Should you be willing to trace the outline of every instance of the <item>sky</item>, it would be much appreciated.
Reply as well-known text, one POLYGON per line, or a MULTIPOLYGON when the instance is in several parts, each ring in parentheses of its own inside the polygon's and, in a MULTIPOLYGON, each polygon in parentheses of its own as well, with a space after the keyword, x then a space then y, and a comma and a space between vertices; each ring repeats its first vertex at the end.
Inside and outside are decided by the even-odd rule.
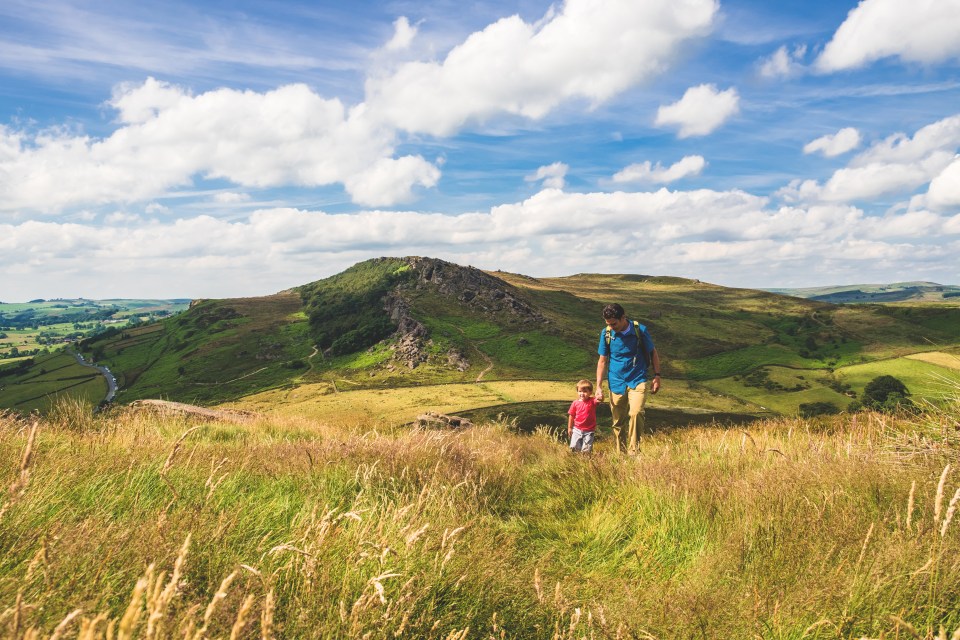
POLYGON ((267 295, 332 275, 369 257, 418 255, 538 277, 607 272, 678 276, 734 287, 768 288, 915 281, 960 285, 960 0, 543 0, 227 1, 5 0, 0 5, 0 302, 41 298, 219 298, 267 295))

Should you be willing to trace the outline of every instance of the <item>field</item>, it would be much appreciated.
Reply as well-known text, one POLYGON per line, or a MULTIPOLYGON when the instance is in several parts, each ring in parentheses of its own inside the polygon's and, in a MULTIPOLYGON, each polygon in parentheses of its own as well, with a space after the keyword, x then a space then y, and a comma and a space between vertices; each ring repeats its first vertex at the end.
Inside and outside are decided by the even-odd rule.
MULTIPOLYGON (((661 430, 644 440, 639 458, 614 456, 604 430, 591 458, 571 454, 544 429, 525 436, 501 420, 458 431, 419 430, 373 419, 348 425, 280 411, 245 422, 195 422, 142 409, 120 408, 93 417, 88 407, 62 402, 36 423, 0 416, 0 477, 8 488, 0 503, 0 629, 5 637, 110 638, 220 637, 245 638, 783 638, 948 638, 960 625, 960 526, 957 521, 960 475, 951 465, 960 453, 960 405, 915 417, 864 413, 810 421, 778 417, 739 427, 711 424, 661 430)), ((507 387, 490 391, 517 400, 507 387)))
POLYGON ((0 303, 0 358, 12 360, 57 349, 66 342, 72 342, 111 327, 120 327, 152 321, 178 313, 188 308, 189 300, 147 300, 119 299, 113 300, 60 299, 56 300, 39 300, 27 303, 0 303))
POLYGON ((45 412, 51 409, 58 396, 68 389, 71 396, 91 405, 95 405, 105 398, 107 391, 107 384, 101 373, 95 369, 80 365, 72 354, 64 351, 51 354, 36 356, 36 365, 32 370, 24 374, 15 372, 15 365, 7 364, 0 370, 0 390, 6 389, 5 396, 8 408, 14 409, 24 413, 35 411, 45 412))
MULTIPOLYGON (((502 407, 502 412, 511 418, 515 411, 510 405, 552 401, 565 403, 559 413, 565 422, 566 409, 575 398, 574 382, 559 382, 528 380, 496 381, 467 384, 426 385, 400 389, 364 389, 350 390, 348 384, 340 383, 347 390, 336 390, 333 384, 303 385, 288 389, 264 392, 222 406, 270 415, 288 417, 298 416, 343 426, 352 426, 374 422, 397 426, 413 423, 417 416, 428 411, 444 413, 462 413, 490 407, 502 407)), ((650 399, 649 406, 700 415, 712 413, 755 413, 758 408, 733 398, 713 393, 681 380, 670 380, 664 382, 666 391, 650 399)))

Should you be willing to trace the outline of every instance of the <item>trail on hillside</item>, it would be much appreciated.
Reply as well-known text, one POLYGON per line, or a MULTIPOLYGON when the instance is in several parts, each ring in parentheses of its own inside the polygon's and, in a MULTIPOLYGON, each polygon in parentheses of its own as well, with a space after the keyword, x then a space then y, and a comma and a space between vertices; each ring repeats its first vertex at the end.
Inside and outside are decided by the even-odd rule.
POLYGON ((488 355, 478 348, 477 350, 480 354, 483 359, 487 362, 487 367, 479 373, 477 377, 475 382, 481 382, 483 377, 487 373, 493 368, 494 364, 492 359, 488 355))
POLYGON ((183 403, 154 399, 143 399, 132 402, 130 406, 135 407, 144 406, 164 411, 190 415, 211 419, 222 420, 234 422, 250 422, 257 418, 258 414, 251 412, 237 410, 211 409, 183 403))

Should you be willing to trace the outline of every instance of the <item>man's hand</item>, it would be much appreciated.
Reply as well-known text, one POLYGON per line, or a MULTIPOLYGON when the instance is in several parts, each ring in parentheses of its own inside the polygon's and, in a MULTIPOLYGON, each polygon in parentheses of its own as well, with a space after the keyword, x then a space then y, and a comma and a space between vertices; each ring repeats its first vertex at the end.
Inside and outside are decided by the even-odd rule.
POLYGON ((598 402, 602 402, 603 400, 603 392, 602 388, 598 386, 595 393, 594 397, 598 402))
POLYGON ((661 378, 659 377, 654 377, 653 381, 652 382, 652 393, 655 394, 659 391, 661 384, 661 378))

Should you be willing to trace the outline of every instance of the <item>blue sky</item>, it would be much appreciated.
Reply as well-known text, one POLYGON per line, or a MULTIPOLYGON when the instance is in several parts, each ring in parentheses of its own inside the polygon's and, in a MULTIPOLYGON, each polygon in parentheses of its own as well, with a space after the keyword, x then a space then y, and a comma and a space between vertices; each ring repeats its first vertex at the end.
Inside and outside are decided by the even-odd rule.
POLYGON ((359 261, 376 256, 426 255, 484 268, 548 277, 590 272, 676 275, 742 288, 927 280, 960 285, 960 0, 767 1, 653 0, 310 2, 87 2, 4 0, 0 13, 0 301, 61 297, 224 297, 264 295, 331 275, 359 261))

